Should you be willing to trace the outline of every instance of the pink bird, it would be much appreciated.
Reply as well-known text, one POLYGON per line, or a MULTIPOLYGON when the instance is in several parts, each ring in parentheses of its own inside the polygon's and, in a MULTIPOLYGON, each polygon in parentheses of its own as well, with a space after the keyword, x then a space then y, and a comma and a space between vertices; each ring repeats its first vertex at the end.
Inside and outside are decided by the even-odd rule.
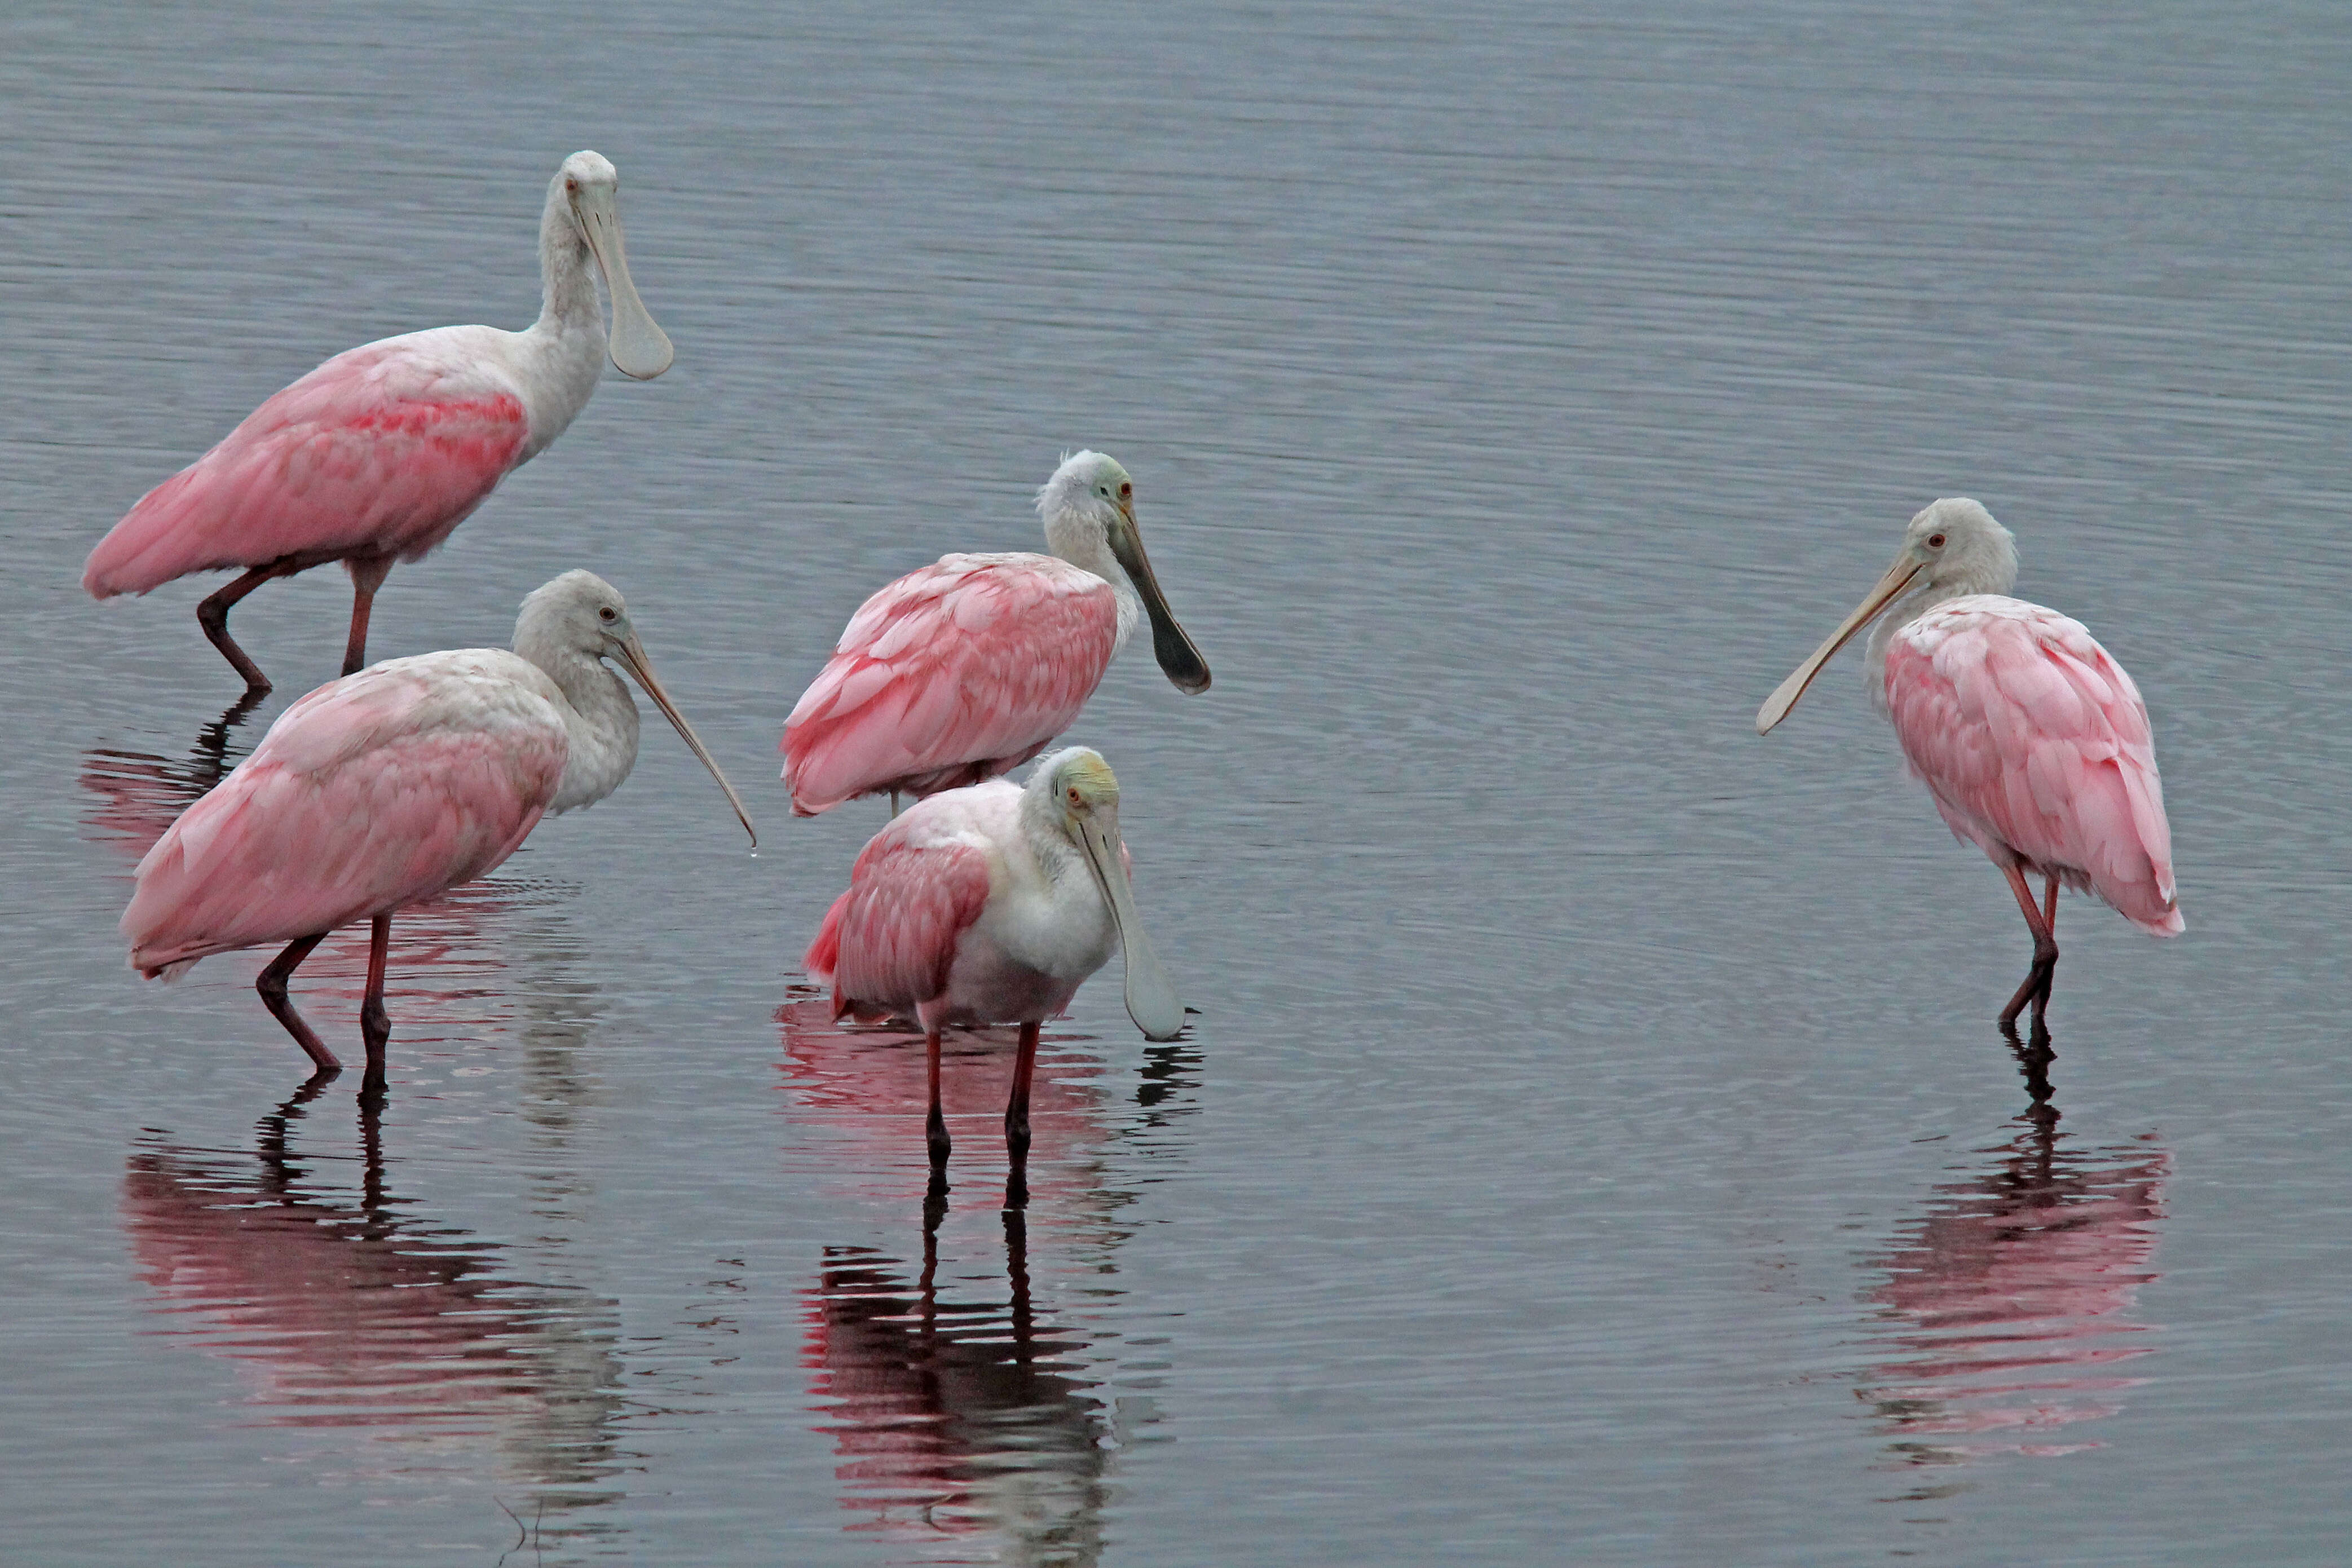
POLYGON ((510 471, 551 444, 591 400, 606 355, 625 375, 649 380, 669 368, 672 346, 646 312, 629 277, 615 202, 617 172, 602 155, 584 150, 566 159, 549 186, 540 233, 545 304, 536 324, 518 334, 483 326, 450 326, 383 340, 341 353, 270 398, 204 456, 149 492, 93 549, 82 582, 94 598, 144 592, 191 572, 242 569, 242 575, 199 604, 199 625, 258 697, 272 684, 227 632, 229 609, 265 581, 340 559, 352 576, 355 595, 343 674, 362 667, 372 600, 394 562, 418 559, 441 544, 510 471), (600 268, 612 301, 614 325, 608 339, 589 264, 600 268))
POLYGON ((2029 1002, 2045 1011, 2058 953, 2053 925, 2060 883, 2096 895, 2152 936, 2172 936, 2185 928, 2177 903, 2170 840, 2146 706, 2134 682, 2078 622, 2007 595, 2018 571, 2013 536, 1974 499, 1941 498, 1912 518, 1896 560, 1853 613, 1765 702, 1756 718, 1759 735, 1784 718, 1821 668, 1853 634, 1902 598, 1866 645, 1874 691, 1893 724, 1905 756, 1956 837, 1979 846, 2005 874, 2034 939, 2032 967, 2000 1017, 2007 1028, 2029 1002), (2040 906, 2025 879, 2030 872, 2046 882, 2040 906))
POLYGON ((121 922, 134 968, 146 977, 173 977, 207 956, 257 945, 287 943, 256 985, 267 1007, 323 1071, 341 1064, 290 1004, 286 987, 294 970, 331 930, 363 920, 373 923, 362 1025, 371 1080, 381 1081, 390 1027, 383 998, 392 915, 500 865, 542 818, 600 801, 625 780, 635 759, 639 716, 624 682, 604 661, 614 659, 641 685, 726 792, 749 833, 751 828, 731 787, 656 679, 619 594, 598 576, 575 570, 529 595, 517 622, 513 651, 475 648, 387 661, 319 688, 285 711, 244 765, 180 816, 137 866, 135 893, 121 922))
POLYGON ((950 1147, 940 1101, 941 1031, 950 1026, 1021 1025, 1005 1127, 1017 1190, 1029 1143, 1026 1109, 1041 1022, 1064 1011, 1082 983, 1119 950, 1124 951, 1127 1010, 1149 1040, 1173 1040, 1183 1029, 1184 1010, 1136 915, 1119 825, 1118 780, 1098 752, 1075 746, 1042 759, 1024 787, 998 779, 936 794, 911 807, 870 841, 854 865, 850 888, 835 902, 803 961, 813 978, 834 988, 835 1017, 911 1017, 926 1032, 929 1087, 928 1143, 935 1176, 943 1173, 950 1147))
POLYGON ((782 744, 794 813, 812 816, 854 798, 886 792, 922 796, 989 779, 1036 756, 1075 719, 1143 616, 1150 618, 1156 659, 1173 684, 1191 695, 1209 688, 1210 669, 1169 609, 1143 549, 1134 515, 1132 481, 1107 455, 1086 450, 1065 459, 1037 497, 1051 553, 956 554, 894 581, 869 598, 851 620, 829 662, 790 714, 782 744))

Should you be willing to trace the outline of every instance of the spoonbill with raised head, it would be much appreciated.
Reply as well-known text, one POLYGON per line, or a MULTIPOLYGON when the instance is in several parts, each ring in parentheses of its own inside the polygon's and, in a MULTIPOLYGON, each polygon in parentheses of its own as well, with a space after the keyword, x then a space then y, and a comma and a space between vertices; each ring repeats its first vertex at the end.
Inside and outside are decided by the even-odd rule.
POLYGON ((606 357, 628 377, 658 377, 672 362, 672 345, 647 313, 628 274, 612 162, 590 150, 568 157, 550 183, 540 230, 544 305, 536 323, 517 334, 481 325, 450 326, 382 340, 337 355, 268 400, 203 457, 147 493, 91 551, 82 584, 96 598, 143 593, 190 572, 242 569, 242 575, 202 601, 196 613, 205 635, 258 695, 271 688, 268 677, 228 633, 229 609, 264 582, 335 560, 344 562, 355 591, 342 674, 362 667, 373 598, 395 561, 416 560, 442 543, 513 469, 553 443, 591 400, 606 357), (613 323, 608 336, 590 267, 593 260, 611 298, 613 323))
POLYGON ((794 813, 812 816, 850 799, 882 792, 923 796, 994 778, 1034 757, 1075 719, 1141 619, 1150 621, 1156 658, 1171 682, 1190 695, 1207 690, 1212 675, 1200 653, 1170 611, 1143 548, 1134 512, 1132 479, 1118 463, 1100 453, 1085 450, 1065 459, 1037 496, 1051 553, 953 554, 892 582, 869 598, 850 621, 828 663, 789 716, 782 744, 794 813))
POLYGON ((2032 969, 2000 1016, 2006 1028, 2029 1003, 2046 1011, 2058 952, 2053 925, 2060 884, 2097 896, 2158 937, 2181 933, 2170 841, 2147 707, 2133 680, 2077 621, 2009 595, 2018 570, 2013 536, 1975 499, 1937 499, 1912 518, 1895 562, 1845 622, 1766 699, 1756 718, 1759 735, 1783 720, 1822 667, 1854 633, 1885 613, 1865 651, 1874 696, 1892 722, 1904 754, 1956 837, 1979 846, 2004 873, 2033 937, 2032 969), (2044 878, 2043 900, 2038 905, 2026 875, 2044 878))
POLYGON ((813 978, 834 988, 835 1017, 911 1018, 926 1033, 929 1081, 928 1144, 934 1173, 943 1172, 950 1151, 940 1095, 941 1031, 948 1027, 1018 1023, 1021 1030, 1004 1128, 1017 1191, 1030 1140, 1027 1114, 1040 1025, 1064 1010, 1084 981, 1122 950, 1127 1011, 1149 1040, 1173 1040, 1183 1030, 1184 1009, 1138 919, 1119 821, 1119 785, 1105 758, 1090 748, 1073 746, 1041 759, 1024 787, 999 779, 944 791, 908 808, 870 841, 854 865, 850 887, 832 905, 803 962, 813 978))
POLYGON ((362 920, 372 921, 370 965, 360 1021, 371 1080, 381 1081, 390 1028, 383 995, 392 916, 401 909, 492 871, 518 848, 542 816, 591 805, 614 791, 632 770, 638 745, 638 711, 609 658, 634 676, 724 789, 748 833, 752 830, 734 790, 656 678, 619 593, 593 573, 573 570, 529 595, 518 619, 513 650, 467 649, 390 660, 320 687, 286 710, 246 762, 178 818, 138 865, 134 894, 121 922, 134 967, 147 977, 173 977, 206 956, 266 944, 288 944, 257 981, 264 1003, 323 1071, 341 1065, 289 999, 289 977, 330 931, 362 920))

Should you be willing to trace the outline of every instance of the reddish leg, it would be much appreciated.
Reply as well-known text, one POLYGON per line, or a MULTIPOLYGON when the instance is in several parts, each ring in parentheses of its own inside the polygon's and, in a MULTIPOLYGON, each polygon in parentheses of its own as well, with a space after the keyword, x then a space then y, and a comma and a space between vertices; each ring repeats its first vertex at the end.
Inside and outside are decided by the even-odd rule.
POLYGON ((2045 878, 2045 897, 2043 908, 2044 924, 2051 931, 2054 940, 2054 921, 2060 884, 2060 880, 2053 873, 2045 878))
POLYGON ((341 1070, 341 1062, 293 1007, 288 996, 288 979, 324 937, 325 932, 292 941, 260 974, 255 986, 268 1010, 290 1033, 321 1071, 331 1072, 341 1070))
POLYGON ((353 607, 341 674, 349 676, 365 666, 365 651, 373 596, 383 582, 393 563, 389 558, 352 559, 344 562, 354 585, 353 607))
POLYGON ((271 682, 229 634, 227 625, 228 610, 263 583, 275 578, 292 574, 295 569, 287 559, 249 570, 201 602, 196 612, 205 636, 247 682, 248 695, 258 696, 271 690, 271 682))
POLYGON ((390 914, 376 915, 372 922, 370 958, 366 988, 360 1017, 367 1060, 367 1072, 370 1078, 381 1079, 385 1068, 385 1051, 391 1028, 383 999, 391 923, 390 914))
POLYGON ((945 1125, 941 1103, 941 1034, 939 1028, 927 1029, 926 1040, 928 1060, 929 1105, 927 1137, 930 1163, 935 1174, 943 1175, 950 1152, 950 1141, 945 1125))
MULTIPOLYGON (((2037 1016, 2046 1006, 2059 953, 2051 921, 2045 918, 2020 867, 2012 862, 2002 868, 2034 939, 2034 956, 2032 969, 2000 1016, 2000 1023, 2005 1027, 2013 1025, 2016 1017, 2030 1002, 2037 1006, 2037 1016)), ((2051 883, 2051 902, 2054 906, 2055 879, 2051 883)))

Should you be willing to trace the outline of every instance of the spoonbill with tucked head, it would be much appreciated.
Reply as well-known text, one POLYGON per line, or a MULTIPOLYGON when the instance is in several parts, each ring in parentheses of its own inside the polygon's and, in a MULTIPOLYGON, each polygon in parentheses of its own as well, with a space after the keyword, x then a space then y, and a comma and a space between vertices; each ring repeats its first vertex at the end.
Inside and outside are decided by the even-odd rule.
POLYGON ((402 908, 490 872, 514 852, 543 815, 591 805, 614 791, 634 767, 638 739, 638 711, 608 658, 630 672, 719 783, 750 833, 740 800, 656 677, 618 592, 596 575, 574 570, 524 600, 511 652, 474 648, 386 661, 314 690, 283 713, 247 762, 181 815, 138 865, 134 895, 121 922, 134 967, 147 977, 172 977, 210 955, 266 944, 289 944, 257 981, 264 1003, 323 1071, 341 1064, 292 1006, 286 990, 292 973, 331 930, 362 920, 373 922, 370 966, 361 1019, 371 1081, 381 1081, 390 1026, 383 998, 392 916, 402 908))
POLYGON ((787 722, 782 747, 794 813, 812 816, 855 797, 889 792, 923 796, 994 778, 1034 757, 1075 719, 1141 618, 1150 619, 1156 659, 1173 684, 1190 695, 1207 690, 1212 675, 1199 652, 1170 611, 1143 548, 1134 516, 1132 479, 1119 464, 1100 453, 1085 450, 1065 459, 1037 496, 1051 553, 953 554, 890 583, 868 599, 849 622, 831 660, 798 702, 787 722))
POLYGON ((352 576, 355 595, 342 674, 362 667, 372 601, 394 561, 416 560, 443 542, 509 472, 552 443, 590 401, 607 355, 623 373, 640 380, 659 376, 672 362, 672 345, 646 311, 627 272, 613 163, 591 150, 567 157, 550 184, 540 229, 544 305, 537 323, 519 334, 478 325, 444 327, 379 340, 339 354, 270 398, 199 460, 148 492, 92 550, 82 584, 97 599, 146 591, 190 572, 242 569, 242 575, 199 604, 203 632, 259 696, 271 683, 228 633, 229 609, 265 581, 340 559, 352 576), (603 274, 614 314, 608 338, 590 262, 603 274))
POLYGON ((1004 1126, 1017 1188, 1030 1140, 1026 1114, 1040 1024, 1064 1010, 1078 988, 1118 949, 1124 953, 1127 1010, 1148 1039, 1166 1041, 1181 1035, 1185 1015, 1172 982, 1149 944, 1135 910, 1119 821, 1119 786, 1106 760, 1091 748, 1074 746, 1041 759, 1024 787, 1000 779, 944 791, 912 805, 870 841, 854 865, 850 888, 834 903, 803 961, 811 977, 834 988, 835 1017, 911 1017, 926 1033, 929 1080, 928 1143, 934 1173, 943 1172, 950 1149, 940 1098, 941 1032, 946 1027, 1018 1023, 1021 1033, 1004 1126))
POLYGON ((2177 901, 2170 841, 2147 708, 2133 680, 2077 621, 2009 595, 2018 570, 2013 536, 1974 499, 1937 499, 1912 518, 1895 562, 1856 609, 1766 700, 1756 717, 1759 735, 1784 719, 1821 668, 1854 633, 1890 609, 1865 648, 1874 696, 1891 720, 1905 756, 1956 837, 1977 845, 2003 871, 2034 939, 2032 967, 2000 1017, 2006 1028, 2029 1003, 2045 1010, 2058 955, 2053 925, 2060 883, 2097 895, 2150 935, 2170 936, 2185 929, 2177 901), (2039 906, 2025 877, 2030 872, 2045 879, 2039 906))

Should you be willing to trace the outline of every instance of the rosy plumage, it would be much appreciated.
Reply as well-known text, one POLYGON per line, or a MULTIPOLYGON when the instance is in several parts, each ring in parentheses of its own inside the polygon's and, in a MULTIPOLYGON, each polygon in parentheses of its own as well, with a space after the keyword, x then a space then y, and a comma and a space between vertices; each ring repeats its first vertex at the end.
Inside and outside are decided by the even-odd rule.
POLYGON ((2003 849, 2081 891, 2094 893, 2153 935, 2174 936, 2185 928, 2175 897, 2169 834, 2147 709, 2133 681, 2079 622, 2039 605, 1990 593, 1950 600, 1901 626, 1888 643, 1885 697, 1900 745, 1953 832, 1999 859, 2003 849))
POLYGON ((391 339, 339 354, 267 401, 201 459, 151 490, 92 551, 82 584, 96 598, 143 592, 191 572, 247 568, 290 558, 300 568, 353 556, 413 561, 441 543, 486 497, 522 455, 530 425, 515 377, 498 362, 490 329, 456 326, 391 339))
POLYGON ((568 158, 550 183, 540 229, 544 308, 533 327, 516 334, 484 326, 449 326, 383 340, 337 355, 270 398, 199 460, 149 491, 89 554, 83 587, 97 599, 147 591, 190 572, 242 569, 242 575, 199 605, 199 625, 257 696, 271 684, 227 632, 229 609, 263 582, 340 559, 352 575, 354 596, 343 674, 362 666, 373 597, 394 564, 427 554, 478 507, 505 476, 552 443, 591 399, 605 360, 638 380, 661 374, 671 361, 671 346, 646 312, 629 277, 614 199, 618 178, 609 161, 584 150, 568 158), (613 327, 607 334, 591 263, 612 298, 613 327))
POLYGON ((2034 939, 2034 964, 2000 1017, 2005 1027, 2030 1003, 2045 1009, 2058 952, 2053 934, 2057 890, 2062 883, 2102 898, 2153 936, 2181 933, 2170 840, 2147 708, 2133 680, 2082 625, 2053 611, 2007 596, 2018 570, 2013 537, 1977 501, 1947 497, 1914 517, 1895 563, 1836 631, 1774 691, 1757 714, 1759 734, 1781 721, 1824 664, 1849 638, 1884 614, 1867 646, 1874 687, 1909 763, 1955 835, 1979 847, 2004 873, 2034 939), (2045 893, 2039 905, 2024 878, 2042 875, 2045 893))
POLYGON ((1150 617, 1156 657, 1172 682, 1190 694, 1207 689, 1209 669, 1167 608, 1133 519, 1133 482, 1114 460, 1088 450, 1066 458, 1039 492, 1037 504, 1053 553, 953 554, 892 582, 868 599, 847 625, 829 663, 800 699, 787 721, 782 746, 795 814, 814 815, 852 798, 882 792, 926 795, 992 779, 1036 755, 1075 719, 1139 622, 1150 617))
POLYGON ((329 931, 363 919, 373 924, 369 979, 361 1016, 371 1075, 381 1076, 389 1026, 382 1000, 392 915, 488 872, 509 856, 542 817, 591 804, 614 790, 633 768, 639 729, 635 706, 607 658, 628 669, 734 800, 734 793, 655 677, 618 593, 595 575, 573 570, 530 595, 518 620, 514 650, 461 650, 384 662, 313 691, 281 715, 249 759, 172 823, 138 865, 134 895, 121 922, 134 967, 150 977, 174 973, 210 955, 263 944, 288 944, 257 982, 265 1003, 322 1071, 341 1065, 287 998, 287 979, 329 931))
POLYGON ((801 698, 786 723, 786 777, 797 813, 811 815, 876 788, 877 779, 919 796, 979 782, 1027 761, 1075 720, 1121 643, 1118 596, 1105 580, 1054 557, 1031 553, 954 554, 888 584, 866 601, 845 629, 833 658, 801 698))
POLYGON ((518 847, 553 799, 568 754, 568 736, 538 670, 501 650, 475 650, 388 661, 320 688, 286 710, 250 758, 180 817, 139 864, 135 894, 121 921, 134 967, 150 977, 215 953, 309 936, 391 912, 491 871, 518 847))

